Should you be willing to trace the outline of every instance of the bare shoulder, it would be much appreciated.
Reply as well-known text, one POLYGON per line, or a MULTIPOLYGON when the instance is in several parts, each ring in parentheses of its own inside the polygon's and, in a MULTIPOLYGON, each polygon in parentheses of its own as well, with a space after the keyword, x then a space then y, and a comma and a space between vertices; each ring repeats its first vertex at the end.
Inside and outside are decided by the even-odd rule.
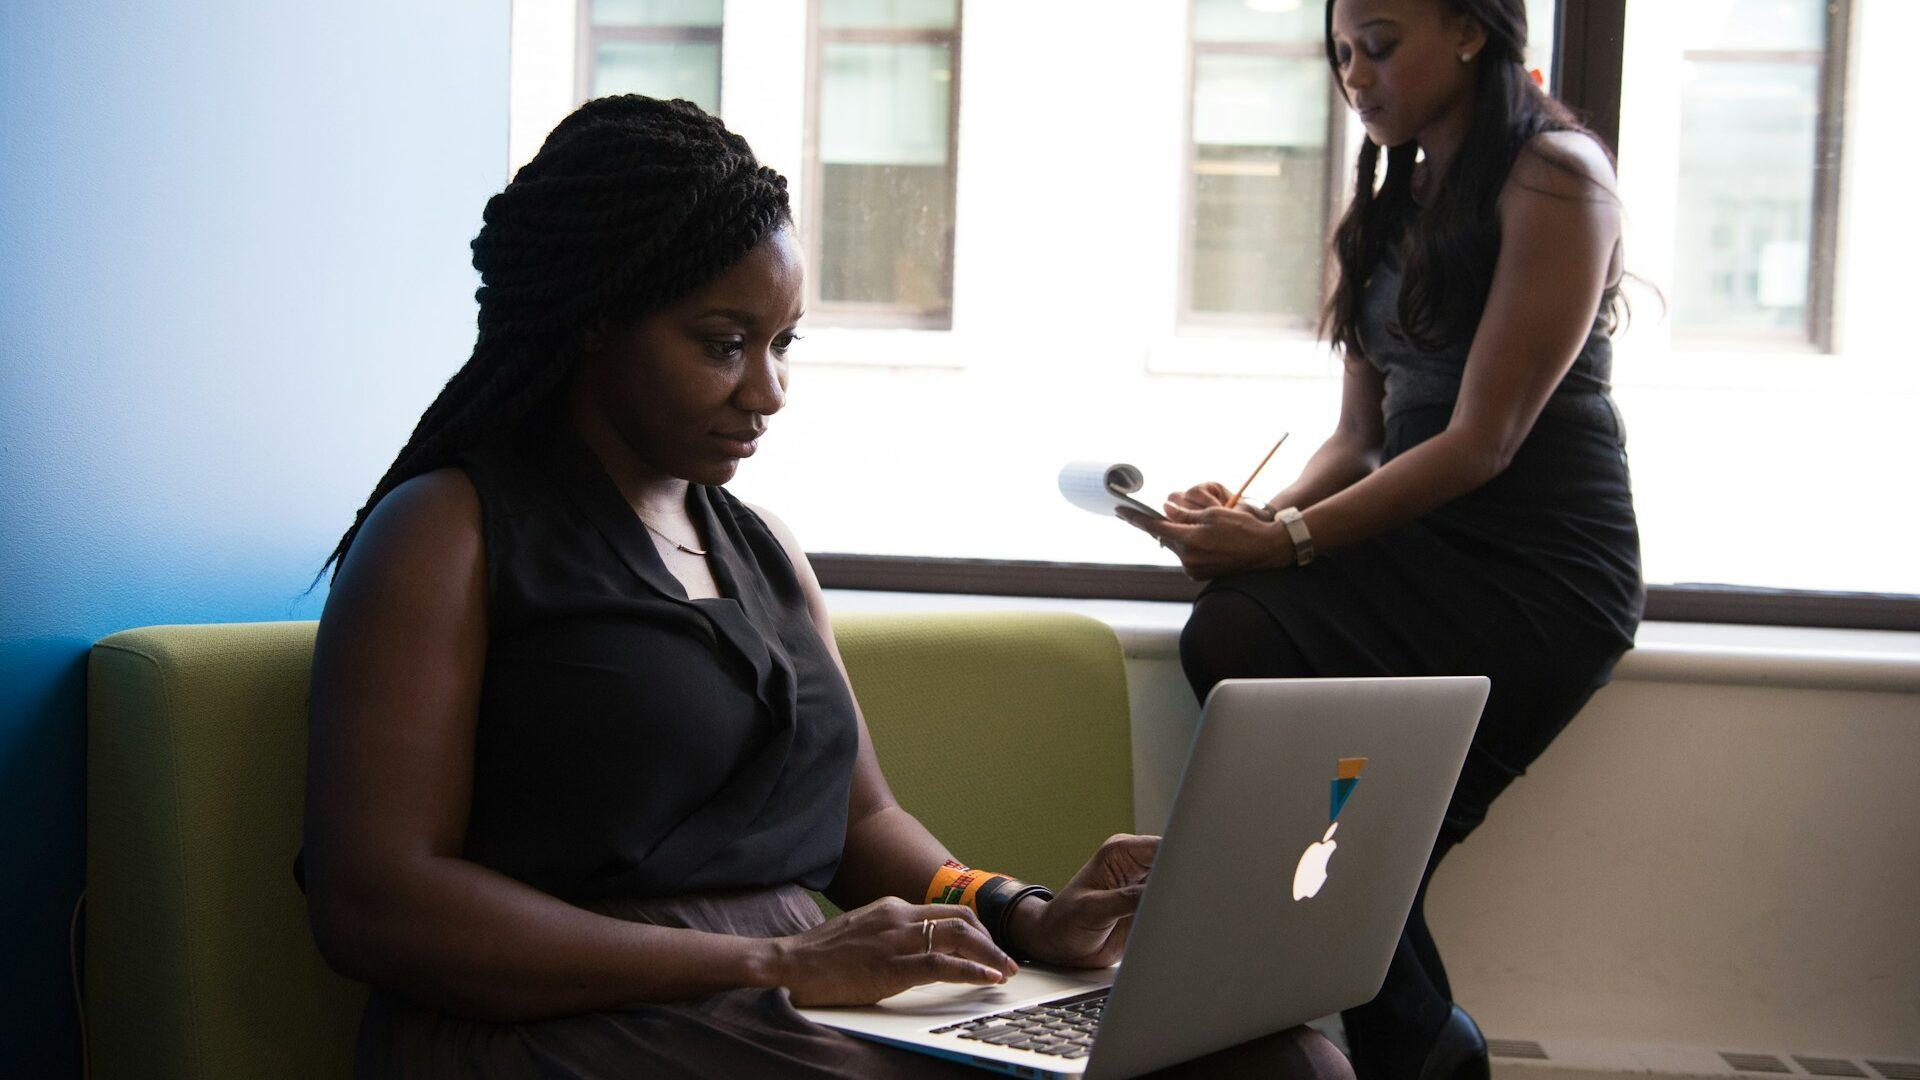
POLYGON ((1603 146, 1592 135, 1577 131, 1549 131, 1534 136, 1516 158, 1503 191, 1503 202, 1524 194, 1612 204, 1617 200, 1617 183, 1613 164, 1603 146))
POLYGON ((470 478, 459 468, 441 468, 408 479, 384 496, 369 514, 356 537, 343 572, 353 564, 373 561, 376 556, 405 556, 448 553, 479 544, 481 532, 480 498, 470 478))
POLYGON ((784 521, 765 508, 742 500, 742 504, 759 517, 782 546, 806 597, 811 618, 831 647, 832 639, 823 591, 816 575, 797 537, 784 521))
POLYGON ((367 517, 341 565, 329 598, 329 609, 339 600, 372 602, 374 606, 427 604, 431 608, 461 607, 476 599, 481 588, 484 553, 480 501, 471 479, 459 468, 442 468, 408 479, 383 497, 367 517))
MULTIPOLYGON (((762 520, 770 532, 780 543, 797 570, 808 565, 803 549, 790 527, 779 517, 763 506, 741 500, 741 504, 762 520)), ((807 571, 803 581, 812 575, 807 571)))

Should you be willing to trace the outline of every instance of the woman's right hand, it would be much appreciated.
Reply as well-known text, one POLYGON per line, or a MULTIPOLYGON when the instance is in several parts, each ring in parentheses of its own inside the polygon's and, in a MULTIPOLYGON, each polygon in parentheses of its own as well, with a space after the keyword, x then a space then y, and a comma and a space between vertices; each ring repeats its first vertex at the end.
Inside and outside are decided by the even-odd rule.
POLYGON ((868 1005, 914 986, 935 982, 998 985, 1019 968, 991 939, 973 910, 959 905, 913 904, 896 897, 886 897, 801 933, 774 940, 776 983, 787 988, 796 1006, 868 1005), (929 921, 932 928, 931 949, 927 929, 929 921))
POLYGON ((1231 494, 1225 486, 1217 482, 1209 481, 1191 487, 1182 492, 1175 492, 1167 497, 1166 504, 1184 509, 1197 511, 1217 506, 1225 506, 1231 494))

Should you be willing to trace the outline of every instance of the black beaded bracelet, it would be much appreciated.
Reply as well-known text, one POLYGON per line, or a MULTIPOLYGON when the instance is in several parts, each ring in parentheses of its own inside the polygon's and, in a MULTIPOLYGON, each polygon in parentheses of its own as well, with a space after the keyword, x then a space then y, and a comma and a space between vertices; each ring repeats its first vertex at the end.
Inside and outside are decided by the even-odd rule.
POLYGON ((1015 905, 1028 897, 1037 896, 1048 902, 1055 896, 1046 886, 1025 883, 1005 876, 996 876, 981 885, 975 900, 976 910, 993 941, 1004 951, 1017 960, 1021 959, 1009 937, 1010 917, 1015 905))

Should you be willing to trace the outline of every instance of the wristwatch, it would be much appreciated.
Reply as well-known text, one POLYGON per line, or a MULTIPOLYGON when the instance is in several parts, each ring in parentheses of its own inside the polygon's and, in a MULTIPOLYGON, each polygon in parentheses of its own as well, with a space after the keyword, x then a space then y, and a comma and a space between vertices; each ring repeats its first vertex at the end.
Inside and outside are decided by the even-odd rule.
POLYGON ((1304 567, 1313 561, 1315 554, 1312 538, 1301 512, 1297 507, 1286 507, 1275 511, 1275 518, 1285 526, 1293 542, 1295 553, 1294 563, 1304 567))
POLYGON ((1272 507, 1261 501, 1250 499, 1242 499, 1237 505, 1245 507, 1258 518, 1262 521, 1270 523, 1274 521, 1276 513, 1272 507))

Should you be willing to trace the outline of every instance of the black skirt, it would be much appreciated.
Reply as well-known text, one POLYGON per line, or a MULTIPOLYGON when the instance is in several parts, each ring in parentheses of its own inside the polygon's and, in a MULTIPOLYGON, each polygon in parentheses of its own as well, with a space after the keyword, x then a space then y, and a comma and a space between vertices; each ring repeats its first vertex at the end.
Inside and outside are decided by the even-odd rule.
MULTIPOLYGON (((1534 760, 1595 691, 1609 680, 1614 663, 1632 643, 1645 602, 1626 454, 1619 432, 1542 417, 1500 477, 1403 527, 1324 555, 1309 564, 1215 579, 1203 592, 1198 612, 1206 611, 1208 596, 1230 592, 1253 602, 1266 616, 1258 632, 1274 634, 1267 651, 1282 667, 1237 672, 1244 675, 1350 676, 1487 675, 1493 687, 1443 831, 1456 842, 1483 821, 1488 804, 1534 760)), ((1383 457, 1388 460, 1445 429, 1452 408, 1439 406, 1409 410, 1389 419, 1383 457)), ((1188 625, 1188 674, 1207 664, 1192 657, 1194 625, 1188 625)), ((1237 674, 1214 667, 1210 679, 1237 674)))

